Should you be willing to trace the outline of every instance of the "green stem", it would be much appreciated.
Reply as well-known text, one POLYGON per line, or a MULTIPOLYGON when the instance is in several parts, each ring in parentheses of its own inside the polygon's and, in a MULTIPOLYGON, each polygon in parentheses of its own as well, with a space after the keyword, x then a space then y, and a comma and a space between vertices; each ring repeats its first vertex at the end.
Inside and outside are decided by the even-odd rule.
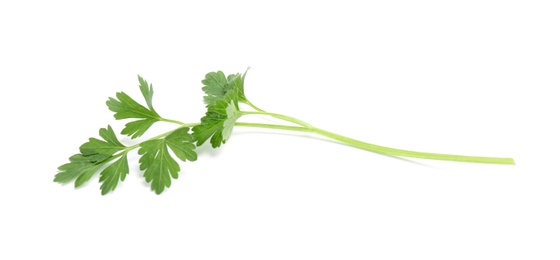
POLYGON ((172 123, 182 125, 186 124, 180 121, 163 118, 160 118, 160 121, 172 123))
POLYGON ((246 123, 235 123, 236 126, 254 127, 274 129, 285 130, 314 133, 336 140, 354 147, 377 153, 392 155, 426 159, 441 160, 464 162, 499 164, 516 164, 512 158, 488 157, 472 156, 456 155, 448 154, 430 153, 404 150, 386 147, 373 144, 361 141, 314 127, 306 127, 288 126, 268 124, 246 123))
POLYGON ((286 121, 302 126, 310 128, 314 128, 312 125, 296 118, 284 115, 275 113, 271 113, 263 111, 240 111, 242 115, 252 115, 250 114, 257 115, 265 115, 270 116, 286 121))
POLYGON ((265 111, 256 106, 249 101, 247 100, 246 100, 242 102, 248 105, 252 108, 256 110, 257 111, 261 112, 265 112, 265 111))
POLYGON ((393 155, 426 159, 441 160, 482 163, 499 164, 515 164, 512 158, 487 157, 475 156, 470 156, 447 154, 431 153, 412 151, 391 148, 372 144, 361 141, 337 134, 318 128, 313 128, 312 132, 340 141, 358 148, 364 149, 369 151, 393 155))
POLYGON ((268 124, 254 123, 236 122, 235 125, 236 126, 250 127, 261 128, 275 129, 282 130, 296 131, 303 132, 312 132, 309 128, 297 126, 288 126, 284 125, 268 124))

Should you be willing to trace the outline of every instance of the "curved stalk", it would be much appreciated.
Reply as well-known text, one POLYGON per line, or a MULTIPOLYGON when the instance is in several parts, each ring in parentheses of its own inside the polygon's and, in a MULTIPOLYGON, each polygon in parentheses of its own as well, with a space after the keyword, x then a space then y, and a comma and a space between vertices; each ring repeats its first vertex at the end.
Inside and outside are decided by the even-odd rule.
POLYGON ((240 111, 242 115, 252 115, 250 114, 257 115, 266 115, 270 116, 289 122, 302 126, 311 128, 315 128, 310 124, 308 123, 293 117, 288 116, 280 114, 267 112, 262 110, 260 111, 240 111))
POLYGON ((163 118, 161 118, 160 121, 171 123, 182 125, 186 124, 180 121, 174 120, 163 118))
POLYGON ((249 101, 247 100, 246 100, 242 102, 246 104, 257 111, 261 112, 265 112, 265 111, 256 106, 249 101))
POLYGON ((274 129, 294 131, 315 133, 349 145, 358 148, 372 152, 397 156, 401 156, 426 159, 454 161, 461 162, 486 163, 491 164, 509 164, 511 165, 516 164, 512 158, 492 157, 471 156, 422 152, 412 151, 381 146, 361 141, 314 127, 306 127, 288 126, 269 124, 245 123, 235 123, 236 126, 254 127, 274 129))

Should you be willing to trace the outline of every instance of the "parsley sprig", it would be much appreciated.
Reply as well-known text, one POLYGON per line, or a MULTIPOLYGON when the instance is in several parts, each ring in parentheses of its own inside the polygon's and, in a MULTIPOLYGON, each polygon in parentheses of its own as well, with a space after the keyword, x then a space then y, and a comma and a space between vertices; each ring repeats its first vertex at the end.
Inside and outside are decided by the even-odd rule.
POLYGON ((153 86, 138 75, 140 90, 147 106, 142 105, 123 92, 116 93, 116 98, 111 98, 105 103, 114 114, 116 120, 135 119, 126 124, 121 134, 135 139, 143 135, 154 123, 163 122, 178 124, 177 128, 127 147, 121 143, 110 125, 99 130, 100 138, 92 138, 80 146, 79 153, 70 157, 69 162, 59 167, 59 171, 53 181, 61 183, 74 182, 75 187, 79 187, 90 180, 96 173, 100 175, 99 179, 101 192, 104 195, 115 189, 120 181, 124 181, 130 170, 127 156, 129 152, 137 149, 140 156, 139 165, 145 179, 155 193, 159 194, 171 186, 172 179, 177 179, 181 168, 176 159, 192 162, 198 160, 197 148, 207 142, 214 148, 218 148, 229 139, 235 126, 264 128, 317 134, 360 149, 387 155, 449 161, 497 164, 515 164, 512 158, 469 156, 411 151, 380 146, 347 137, 321 129, 299 119, 281 114, 268 112, 254 105, 245 97, 244 84, 246 73, 226 75, 221 71, 207 73, 202 82, 205 95, 203 99, 207 109, 205 114, 198 123, 186 123, 161 117, 153 107, 153 86), (291 124, 266 124, 237 121, 245 115, 259 115, 273 117, 291 124), (249 111, 240 109, 240 104, 245 104, 253 110, 249 111))

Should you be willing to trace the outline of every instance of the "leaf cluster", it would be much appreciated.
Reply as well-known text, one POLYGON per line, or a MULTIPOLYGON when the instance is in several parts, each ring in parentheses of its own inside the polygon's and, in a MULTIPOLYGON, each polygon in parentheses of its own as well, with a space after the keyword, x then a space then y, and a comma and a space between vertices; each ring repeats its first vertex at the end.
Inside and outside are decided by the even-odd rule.
MULTIPOLYGON (((166 133, 149 139, 131 146, 125 146, 120 142, 111 126, 99 130, 100 139, 91 137, 88 142, 80 146, 80 153, 74 155, 69 158, 69 162, 59 167, 59 173, 55 175, 54 182, 67 183, 74 181, 75 187, 79 187, 91 179, 96 173, 100 172, 101 193, 104 195, 115 189, 120 181, 124 181, 129 171, 127 155, 129 151, 138 148, 140 170, 144 172, 144 177, 156 194, 162 193, 165 189, 170 187, 172 179, 177 179, 180 167, 176 160, 187 161, 196 161, 198 156, 195 147, 203 145, 208 139, 214 149, 227 141, 231 134, 235 122, 242 115, 239 111, 239 102, 246 102, 243 86, 245 74, 233 74, 226 77, 222 71, 208 73, 203 80, 204 101, 207 107, 207 111, 204 117, 192 129, 186 124, 166 133)), ((139 87, 146 105, 141 104, 123 92, 117 92, 115 98, 110 97, 106 104, 117 120, 134 119, 127 123, 121 133, 133 139, 140 137, 145 134, 152 125, 161 121, 178 123, 178 121, 165 119, 156 112, 153 105, 154 87, 138 75, 139 87)))
POLYGON ((75 187, 79 187, 91 179, 94 174, 103 168, 100 174, 100 178, 102 194, 106 194, 116 188, 119 180, 123 181, 129 172, 126 147, 118 140, 111 126, 98 130, 102 140, 95 138, 90 138, 89 141, 80 146, 80 153, 74 155, 69 158, 69 162, 59 167, 60 172, 55 175, 54 182, 65 183, 75 180, 75 187))
POLYGON ((110 97, 106 103, 110 111, 115 112, 114 116, 117 120, 134 118, 139 120, 132 121, 126 124, 125 128, 122 130, 121 134, 131 136, 131 138, 136 138, 141 136, 155 123, 162 120, 162 119, 153 107, 152 101, 154 92, 151 84, 149 85, 142 77, 138 76, 138 79, 140 83, 139 87, 149 108, 141 105, 124 92, 118 92, 115 98, 110 97))
POLYGON ((203 99, 207 106, 207 111, 204 117, 201 118, 201 123, 193 128, 193 132, 199 147, 209 139, 213 148, 217 148, 226 142, 230 137, 234 124, 241 115, 239 108, 239 102, 248 102, 244 93, 244 81, 246 73, 242 74, 232 74, 226 77, 222 71, 206 73, 205 79, 202 82, 204 85, 202 89, 206 94, 203 99))

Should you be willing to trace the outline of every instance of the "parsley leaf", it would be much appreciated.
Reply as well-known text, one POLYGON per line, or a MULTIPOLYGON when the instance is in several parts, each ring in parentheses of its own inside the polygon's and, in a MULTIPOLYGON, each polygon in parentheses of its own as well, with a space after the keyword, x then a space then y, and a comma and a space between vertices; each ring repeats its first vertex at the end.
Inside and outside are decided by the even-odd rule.
POLYGON ((108 126, 107 129, 103 128, 99 129, 99 134, 104 140, 100 140, 96 138, 90 138, 88 142, 83 144, 80 148, 81 154, 87 158, 92 162, 101 162, 112 156, 115 153, 126 148, 121 142, 119 142, 111 126, 108 126))
POLYGON ((146 182, 151 183, 151 189, 160 194, 166 187, 169 188, 171 184, 171 178, 177 179, 180 168, 178 164, 171 155, 168 148, 170 148, 177 157, 183 161, 195 161, 197 158, 197 153, 193 150, 197 147, 193 143, 195 140, 192 135, 188 133, 189 128, 184 127, 176 130, 165 137, 146 141, 140 144, 139 154, 141 155, 140 162, 140 169, 144 171, 144 175, 146 182))
POLYGON ((202 90, 207 94, 204 97, 204 101, 207 105, 207 107, 214 105, 218 100, 223 100, 226 95, 230 90, 235 89, 236 91, 236 99, 241 102, 246 102, 247 100, 244 94, 244 81, 247 71, 243 74, 231 74, 226 77, 222 71, 213 72, 207 73, 204 80, 202 80, 203 85, 202 90))
POLYGON ((140 83, 139 87, 149 108, 145 107, 134 100, 129 96, 123 92, 118 92, 116 95, 117 98, 110 98, 106 103, 109 109, 115 113, 114 117, 119 120, 122 119, 137 118, 141 119, 127 123, 121 133, 135 138, 139 137, 145 133, 155 122, 162 120, 158 113, 154 109, 152 104, 153 94, 154 93, 152 85, 147 83, 142 77, 138 76, 138 79, 140 83))
POLYGON ((226 77, 222 71, 218 71, 216 72, 211 72, 206 74, 204 80, 202 80, 203 85, 202 89, 207 95, 203 97, 205 103, 209 106, 213 105, 216 101, 221 100, 230 88, 226 77))
POLYGON ((153 95, 154 93, 153 88, 151 84, 148 85, 147 81, 140 76, 138 74, 138 79, 140 84, 139 86, 142 93, 150 110, 154 112, 155 114, 155 111, 152 104, 153 95))
POLYGON ((213 148, 217 148, 228 140, 231 134, 234 125, 238 118, 242 115, 239 111, 236 98, 236 92, 234 88, 225 95, 223 99, 217 101, 213 104, 209 106, 205 116, 201 120, 200 125, 194 126, 193 129, 193 134, 197 141, 197 146, 201 145, 209 139, 213 148))
POLYGON ((197 161, 197 153, 194 151, 196 147, 194 144, 195 140, 193 136, 188 133, 189 128, 181 128, 174 131, 165 138, 167 145, 180 160, 185 161, 187 160, 192 161, 197 161))
MULTIPOLYGON (((75 180, 75 187, 78 187, 82 185, 86 182, 111 159, 115 153, 125 150, 126 148, 117 138, 111 126, 99 129, 99 134, 103 140, 95 138, 90 138, 89 141, 80 146, 80 154, 76 154, 69 158, 70 162, 59 167, 60 172, 55 176, 54 182, 65 183, 75 180)), ((109 171, 114 167, 112 163, 102 172, 109 171)), ((119 161, 123 159, 126 161, 126 153, 124 153, 119 161)))
POLYGON ((232 86, 232 88, 236 90, 236 94, 237 98, 238 101, 244 103, 249 103, 244 93, 244 85, 245 77, 247 73, 248 69, 242 74, 238 73, 236 74, 232 74, 228 76, 228 80, 232 86))
POLYGON ((106 195, 108 192, 113 191, 116 187, 119 181, 124 181, 126 176, 129 172, 128 162, 127 157, 127 153, 124 153, 120 158, 111 164, 103 170, 100 174, 100 180, 98 181, 102 183, 100 188, 102 192, 102 195, 106 195))
POLYGON ((101 166, 103 165, 91 162, 89 158, 81 154, 76 154, 69 158, 70 162, 63 165, 58 168, 61 172, 55 175, 54 181, 60 183, 66 183, 70 182, 76 178, 75 187, 78 187, 89 180, 93 175, 101 166))

